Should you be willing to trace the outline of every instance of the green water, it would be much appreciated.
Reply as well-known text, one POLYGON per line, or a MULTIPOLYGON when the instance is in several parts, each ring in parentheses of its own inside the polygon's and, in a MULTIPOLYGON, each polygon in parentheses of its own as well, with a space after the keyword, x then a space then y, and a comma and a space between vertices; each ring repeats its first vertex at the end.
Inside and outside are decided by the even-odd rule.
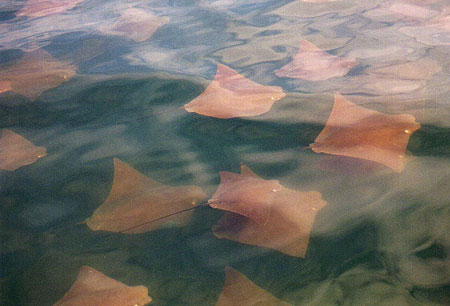
MULTIPOLYGON (((260 287, 282 300, 297 305, 450 305, 450 202, 450 163, 449 50, 445 33, 438 37, 413 34, 418 21, 391 17, 377 17, 376 8, 384 1, 338 1, 325 4, 296 4, 292 1, 254 1, 247 4, 230 1, 170 1, 156 2, 135 1, 137 6, 150 8, 173 19, 145 43, 137 44, 123 38, 109 38, 87 27, 104 12, 119 12, 125 4, 119 1, 106 1, 99 10, 91 0, 53 21, 57 24, 69 24, 75 28, 54 33, 38 18, 34 27, 25 21, 12 19, 21 4, 10 2, 0 9, 2 23, 14 28, 7 34, 0 27, 0 69, 17 62, 31 43, 42 46, 56 58, 76 64, 78 69, 76 77, 44 92, 35 102, 15 93, 0 93, 0 125, 47 149, 48 156, 14 171, 0 171, 0 305, 51 306, 69 290, 81 266, 88 265, 129 286, 145 285, 154 301, 149 305, 215 305, 223 287, 226 265, 235 268, 260 287), (113 182, 113 158, 117 158, 152 179, 166 185, 198 185, 211 197, 220 183, 219 171, 239 173, 242 162, 264 179, 280 181, 281 185, 299 191, 319 191, 327 204, 316 216, 305 258, 291 257, 271 249, 246 245, 215 237, 210 230, 224 213, 205 205, 196 208, 189 224, 184 227, 168 227, 141 234, 111 233, 91 230, 83 223, 106 200, 113 182), (349 161, 332 155, 315 153, 309 148, 324 127, 333 105, 333 91, 339 91, 355 104, 389 114, 413 114, 422 127, 410 137, 404 171, 397 173, 384 166, 349 161), (216 62, 228 65, 259 84, 282 87, 287 96, 276 102, 270 111, 258 116, 223 120, 187 112, 180 108, 202 93, 214 77, 216 62), (345 76, 317 82, 275 77, 273 72, 290 61, 298 39, 295 34, 311 40, 335 55, 357 57, 359 64, 345 76), (389 91, 389 81, 371 79, 370 69, 428 58, 438 63, 440 70, 430 77, 414 76, 408 81, 423 83, 423 88, 406 93, 389 91), (71 22, 70 16, 87 18, 79 24, 71 22), (408 35, 396 31, 406 26, 408 35)), ((442 11, 449 5, 444 1, 430 1, 432 9, 442 11)))
MULTIPOLYGON (((251 120, 239 119, 224 120, 183 113, 177 107, 186 103, 202 90, 202 86, 194 82, 151 77, 136 80, 124 79, 95 83, 65 99, 31 105, 2 108, 2 118, 8 118, 11 125, 21 122, 22 131, 37 130, 41 136, 34 141, 48 149, 49 157, 7 175, 7 187, 2 196, 2 236, 5 247, 2 260, 7 277, 3 279, 4 296, 11 305, 50 305, 66 292, 74 280, 81 265, 89 265, 129 285, 147 285, 156 305, 214 305, 224 280, 223 267, 233 266, 274 295, 294 304, 325 305, 381 305, 408 305, 445 302, 448 287, 441 285, 447 274, 440 266, 447 258, 445 241, 449 212, 446 194, 449 134, 448 129, 425 125, 411 137, 409 151, 415 157, 401 175, 388 170, 369 174, 353 173, 347 174, 317 166, 317 161, 326 157, 304 148, 315 139, 323 126, 304 122, 281 123, 255 119, 251 120), (113 170, 112 157, 117 157, 154 179, 168 185, 200 184, 211 196, 219 182, 218 171, 238 172, 241 160, 265 179, 279 179, 283 185, 305 190, 318 190, 329 204, 317 215, 306 259, 290 257, 272 250, 244 245, 215 238, 210 231, 222 213, 207 207, 199 207, 188 227, 163 229, 143 234, 108 234, 90 231, 85 224, 77 224, 90 216, 106 197, 112 183, 113 170), (163 106, 173 110, 164 114, 151 116, 152 107, 163 106), (114 89, 114 96, 106 94, 114 89)), ((331 96, 322 103, 332 104, 331 96)))

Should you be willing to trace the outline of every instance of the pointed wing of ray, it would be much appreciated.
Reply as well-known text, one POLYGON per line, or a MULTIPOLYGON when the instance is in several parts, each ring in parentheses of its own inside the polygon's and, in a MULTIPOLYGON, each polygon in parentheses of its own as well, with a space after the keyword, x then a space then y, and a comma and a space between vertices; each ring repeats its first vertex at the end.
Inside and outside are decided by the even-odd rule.
POLYGON ((224 119, 236 117, 256 116, 264 113, 270 110, 274 102, 284 97, 285 95, 280 87, 276 86, 265 86, 254 82, 244 77, 225 65, 218 64, 216 76, 203 93, 189 103, 184 106, 184 109, 189 112, 195 112, 202 115, 224 119))
POLYGON ((131 287, 124 284, 111 278, 92 268, 87 266, 82 266, 76 280, 70 289, 54 306, 96 306, 100 305, 117 306, 125 306, 123 305, 141 306, 146 305, 151 302, 151 298, 148 295, 148 289, 143 286, 137 286, 131 287))
POLYGON ((345 156, 369 160, 383 164, 397 172, 401 172, 403 169, 404 158, 407 145, 411 134, 420 128, 420 124, 416 122, 415 118, 411 115, 404 114, 398 115, 393 115, 385 114, 358 106, 345 99, 341 94, 335 92, 335 103, 325 127, 318 136, 313 144, 310 146, 315 153, 325 153, 345 156))
POLYGON ((23 166, 28 165, 33 163, 40 158, 47 155, 45 148, 36 146, 32 143, 23 137, 11 131, 6 129, 2 129, 0 139, 0 169, 9 171, 13 171, 23 166))
POLYGON ((238 271, 230 267, 226 267, 225 270, 226 276, 222 291, 215 306, 236 306, 234 305, 245 306, 261 305, 268 306, 289 306, 290 304, 278 299, 268 292, 259 287, 238 271))
POLYGON ((338 57, 325 52, 310 42, 305 40, 301 40, 299 50, 297 54, 293 59, 293 60, 281 68, 275 71, 275 74, 279 77, 298 78, 313 81, 320 81, 329 79, 335 77, 345 76, 353 67, 357 65, 357 62, 353 59, 338 57))
POLYGON ((28 98, 33 101, 45 91, 55 87, 73 77, 76 71, 76 67, 72 65, 54 59, 50 54, 43 50, 38 50, 27 53, 15 64, 2 71, 0 75, 0 85, 5 84, 12 91, 28 98))
POLYGON ((221 182, 217 191, 209 202, 212 207, 227 211, 214 227, 212 232, 219 238, 224 238, 246 244, 261 246, 274 249, 291 256, 305 257, 311 231, 317 212, 327 204, 321 198, 321 194, 315 191, 303 192, 292 190, 282 186, 275 180, 265 180, 259 177, 246 167, 242 166, 241 175, 227 172, 221 172, 221 182), (232 179, 230 184, 230 176, 232 179))
POLYGON ((149 222, 190 208, 191 208, 202 201, 206 196, 200 187, 196 186, 167 186, 152 180, 126 164, 115 158, 114 161, 114 176, 113 185, 107 198, 103 204, 95 210, 93 214, 86 222, 89 228, 93 230, 99 230, 115 232, 141 233, 153 230, 170 221, 174 223, 178 226, 184 226, 188 224, 192 215, 192 211, 181 213, 157 222, 149 222))

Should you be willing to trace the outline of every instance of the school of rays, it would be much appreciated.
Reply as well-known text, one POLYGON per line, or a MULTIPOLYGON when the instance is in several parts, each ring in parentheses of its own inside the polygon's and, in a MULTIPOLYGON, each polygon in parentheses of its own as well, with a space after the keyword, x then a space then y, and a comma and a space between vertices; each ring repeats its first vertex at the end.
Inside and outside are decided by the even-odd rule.
MULTIPOLYGON (((294 190, 286 187, 276 178, 262 178, 245 165, 241 164, 241 173, 219 172, 220 182, 214 194, 208 196, 201 186, 169 186, 156 181, 115 157, 111 162, 114 172, 108 196, 84 222, 90 230, 129 234, 139 234, 163 228, 168 225, 182 227, 189 225, 196 206, 205 205, 224 213, 211 230, 215 237, 271 250, 291 257, 306 258, 311 234, 316 217, 327 205, 320 192, 313 190, 294 190)), ((350 158, 350 163, 362 160, 373 162, 399 174, 407 165, 407 148, 410 138, 421 126, 411 114, 388 114, 360 106, 351 98, 334 92, 334 105, 322 130, 308 147, 314 152, 350 158)), ((217 62, 215 76, 202 93, 181 108, 187 112, 220 119, 241 118, 263 115, 282 102, 286 94, 281 87, 260 84, 227 66, 217 62)), ((26 97, 32 103, 46 91, 56 87, 75 76, 77 68, 70 63, 58 60, 42 49, 25 53, 15 64, 3 69, 0 79, 0 94, 11 93, 26 97)), ((94 305, 146 305, 152 301, 145 286, 128 286, 103 274, 91 267, 82 266, 78 276, 70 289, 55 305, 61 306, 94 305)), ((313 81, 323 81, 344 76, 359 63, 354 59, 329 54, 305 39, 299 38, 298 53, 286 64, 273 72, 277 77, 313 81)), ((235 269, 228 267, 224 269, 225 281, 216 305, 290 305, 261 288, 235 269)), ((111 23, 98 29, 105 35, 120 35, 139 43, 149 39, 159 28, 170 22, 169 17, 160 17, 140 9, 130 8, 111 23)), ((21 136, 21 131, 2 129, 0 137, 0 169, 11 172, 34 163, 52 153, 21 136)), ((406 63, 375 70, 372 74, 416 80, 418 76, 428 79, 441 68, 434 63, 424 62, 406 63)), ((62 13, 73 8, 84 0, 46 1, 28 0, 16 16, 29 17, 41 17, 62 13)), ((448 14, 444 12, 428 26, 448 31, 448 14)), ((326 3, 334 0, 301 0, 312 3, 326 3)))

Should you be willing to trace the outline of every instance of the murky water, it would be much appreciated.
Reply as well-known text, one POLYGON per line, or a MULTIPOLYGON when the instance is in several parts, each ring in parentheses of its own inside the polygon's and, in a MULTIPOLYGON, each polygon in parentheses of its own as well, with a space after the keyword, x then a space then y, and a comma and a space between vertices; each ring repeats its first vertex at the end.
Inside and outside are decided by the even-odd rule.
MULTIPOLYGON (((0 140, 0 223, 1 231, 0 276, 2 305, 52 305, 64 296, 76 279, 81 266, 89 266, 129 286, 147 286, 153 305, 214 305, 222 296, 226 267, 232 267, 279 300, 295 305, 450 305, 450 184, 450 5, 447 0, 341 1, 324 2, 252 0, 132 1, 110 0, 61 1, 45 8, 32 1, 5 0, 0 3, 0 122, 3 140, 10 131, 47 150, 38 154, 22 143, 0 140), (241 162, 259 176, 253 180, 278 180, 281 190, 319 193, 326 205, 317 209, 306 200, 298 204, 312 207, 314 214, 301 211, 280 235, 288 235, 292 229, 307 253, 294 256, 278 245, 280 234, 268 231, 269 241, 261 246, 253 236, 247 244, 238 242, 247 223, 240 218, 231 228, 232 239, 220 239, 211 231, 225 212, 207 205, 221 182, 220 171, 239 173, 241 162), (143 176, 162 184, 159 189, 190 185, 200 186, 206 196, 198 208, 174 217, 185 216, 181 227, 174 218, 163 219, 156 230, 139 233, 93 230, 84 222, 111 197, 113 184, 130 183, 123 192, 137 187, 130 199, 114 199, 126 209, 117 215, 127 214, 137 203, 157 197, 143 176), (250 97, 232 92, 247 82, 236 75, 223 88, 207 97, 206 101, 236 100, 238 116, 226 119, 187 111, 181 107, 199 97, 214 80, 219 64, 260 85, 278 87, 284 94, 277 99, 264 100, 268 108, 257 115, 244 114, 250 97), (115 178, 114 158, 142 174, 115 178), (393 132, 385 123, 400 117, 415 125, 393 132), (350 109, 337 113, 334 94, 352 103, 350 109), (306 227, 304 222, 312 222, 311 232, 296 233, 294 229, 306 227), (314 152, 313 142, 322 144, 323 153, 314 152), (392 142, 392 149, 377 151, 392 142), (401 142, 408 149, 397 152, 401 142), (294 62, 301 66, 284 68, 294 62)), ((265 190, 243 188, 244 205, 266 199, 265 190)), ((185 201, 185 190, 154 202, 170 205, 185 201)), ((144 212, 138 210, 134 216, 126 216, 125 228, 134 226, 144 212)), ((297 205, 295 199, 269 201, 269 205, 297 205)), ((222 104, 215 111, 223 115, 227 107, 222 104)), ((283 212, 272 207, 270 218, 283 212)), ((262 225, 262 236, 270 222, 266 220, 262 225)), ((280 223, 289 224, 292 216, 280 223)))

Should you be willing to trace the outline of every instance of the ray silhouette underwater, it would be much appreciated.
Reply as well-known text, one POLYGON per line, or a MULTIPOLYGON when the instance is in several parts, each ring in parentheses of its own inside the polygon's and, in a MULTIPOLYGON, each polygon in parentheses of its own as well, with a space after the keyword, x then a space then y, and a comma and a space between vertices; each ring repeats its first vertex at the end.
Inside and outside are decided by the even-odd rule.
MULTIPOLYGON (((212 203, 211 200, 207 202, 201 201, 195 206, 177 210, 163 215, 158 216, 137 224, 131 224, 128 226, 120 228, 115 230, 116 233, 126 234, 139 233, 139 228, 148 226, 155 223, 159 223, 164 220, 166 220, 177 215, 186 213, 191 212, 196 209, 202 207, 211 206, 212 203)), ((393 165, 395 172, 398 172, 400 170, 398 162, 395 162, 393 165)), ((300 256, 304 256, 304 251, 302 251, 300 256)), ((265 223, 265 221, 260 221, 261 225, 265 223)), ((417 128, 414 124, 413 129, 417 128)), ((225 225, 228 222, 223 221, 225 225)), ((244 171, 245 174, 249 172, 244 171)), ((166 188, 165 186, 161 188, 166 188)), ((182 200, 177 200, 178 202, 182 200)), ((219 226, 217 230, 221 227, 219 226)), ((390 165, 392 164, 387 164, 390 165)))
POLYGON ((246 166, 241 163, 241 174, 220 171, 221 182, 217 190, 208 202, 211 207, 222 210, 226 212, 213 228, 213 234, 217 237, 232 240, 240 243, 265 247, 273 249, 290 256, 305 258, 310 238, 310 234, 317 214, 326 204, 319 192, 315 191, 297 191, 284 187, 276 180, 265 180, 261 178, 246 166))
POLYGON ((2 129, 0 132, 0 170, 13 171, 21 167, 31 164, 35 162, 40 158, 45 157, 47 154, 46 148, 42 147, 36 146, 25 138, 7 129, 2 129))
POLYGON ((335 103, 325 126, 314 142, 310 147, 315 153, 325 153, 363 159, 373 161, 384 165, 390 168, 396 172, 401 172, 404 168, 405 152, 411 135, 420 128, 420 124, 416 121, 414 116, 406 114, 396 115, 391 115, 385 114, 358 106, 347 100, 340 93, 335 93, 335 103))
MULTIPOLYGON (((82 43, 79 38, 100 35, 96 23, 131 6, 150 8, 156 4, 159 14, 171 16, 171 22, 150 39, 132 36, 135 25, 112 24, 117 29, 102 38, 113 45, 98 43, 105 52, 88 59, 82 58, 75 78, 43 93, 28 110, 44 110, 17 116, 25 120, 4 120, 5 126, 18 133, 33 130, 37 136, 28 138, 36 145, 45 146, 50 156, 36 164, 7 175, 14 178, 14 184, 6 189, 19 204, 1 220, 13 252, 0 255, 1 262, 6 258, 7 285, 20 301, 47 304, 42 301, 71 276, 66 272, 76 264, 88 265, 129 286, 146 285, 156 305, 213 305, 220 292, 203 285, 213 278, 218 279, 218 267, 233 266, 243 274, 227 273, 222 295, 232 298, 226 305, 262 304, 285 305, 279 299, 295 304, 349 303, 386 297, 401 302, 387 288, 398 287, 411 295, 427 291, 406 285, 395 263, 382 262, 388 252, 394 259, 403 241, 395 238, 391 247, 384 248, 385 240, 399 232, 396 227, 383 238, 378 231, 386 220, 395 225, 403 216, 384 218, 401 210, 408 210, 417 193, 438 203, 443 197, 428 190, 428 184, 441 185, 423 160, 447 157, 423 151, 424 146, 446 148, 448 139, 429 139, 424 119, 412 114, 420 124, 399 131, 381 127, 385 134, 410 136, 401 150, 384 149, 387 142, 379 140, 386 155, 415 155, 416 159, 408 163, 393 159, 378 165, 382 170, 370 173, 363 168, 360 179, 343 174, 331 174, 316 167, 322 159, 348 158, 346 168, 355 167, 375 146, 367 138, 375 138, 377 128, 390 119, 374 113, 349 124, 326 122, 331 116, 333 91, 359 78, 361 73, 372 72, 387 82, 371 85, 381 87, 392 79, 399 79, 419 66, 413 60, 424 55, 439 59, 444 51, 427 48, 405 37, 398 40, 399 46, 412 52, 404 57, 415 65, 390 67, 402 55, 393 48, 382 49, 396 38, 389 30, 396 26, 385 23, 372 23, 365 17, 354 14, 355 7, 374 6, 366 0, 359 4, 341 1, 334 7, 304 5, 297 16, 285 17, 277 12, 293 2, 252 0, 240 9, 194 10, 199 3, 233 4, 237 1, 200 0, 189 4, 182 1, 140 2, 107 1, 90 10, 91 1, 48 20, 70 21, 72 13, 80 20, 69 24, 80 32, 67 33, 55 22, 54 29, 38 39, 45 43, 52 42, 56 34, 64 33, 58 43, 82 43), (297 73, 296 67, 280 68, 290 60, 307 66, 308 58, 296 57, 293 39, 300 34, 330 54, 311 49, 310 54, 322 55, 315 61, 322 76, 312 76, 308 70, 297 73), (11 219, 34 207, 50 215, 55 207, 66 214, 47 226, 19 228, 25 221, 11 219), (128 193, 116 192, 113 157, 118 157, 143 175, 118 180, 132 184, 122 186, 128 193), (174 209, 140 219, 146 212, 134 205, 166 203, 166 199, 152 202, 148 198, 169 192, 174 209), (132 89, 124 93, 120 87, 109 87, 97 81, 109 73, 119 84, 131 74, 141 72, 139 81, 130 81, 132 89), (207 197, 193 203, 172 188, 196 185, 205 189, 207 197), (316 200, 321 192, 318 206, 306 207, 303 214, 297 215, 294 196, 303 200, 301 191, 318 191, 310 196, 316 200), (246 46, 240 57, 249 57, 250 61, 233 61, 214 52, 239 44, 246 46), (33 195, 41 193, 51 201, 66 197, 75 205, 43 205, 33 195), (303 228, 294 221, 307 219, 304 231, 276 235, 268 229, 303 228), (264 241, 254 245, 227 239, 236 232, 245 242, 249 232, 264 241), (299 249, 288 254, 283 239, 296 241, 300 235, 299 249), (153 87, 153 71, 172 80, 153 87), (347 158, 343 149, 364 148, 364 154, 347 158), (360 50, 383 54, 363 59, 351 54, 360 50), (60 225, 90 219, 68 229, 48 234, 60 225), (272 43, 262 44, 252 54, 250 44, 258 37, 272 43), (93 238, 108 250, 92 251, 88 242, 93 238), (242 40, 239 24, 256 29, 242 40), (240 160, 261 176, 259 178, 247 169, 238 171, 240 160), (243 280, 249 280, 274 296, 267 296, 243 280), (224 29, 208 35, 211 23, 224 29), (335 56, 357 59, 340 64, 335 56), (260 61, 266 51, 278 57, 260 61), (89 20, 93 22, 86 33, 82 23, 89 20), (214 276, 200 278, 197 269, 214 276), (210 295, 209 303, 202 303, 202 295, 210 295), (361 227, 371 222, 375 225, 366 231, 361 227), (371 66, 379 58, 383 67, 371 66), (222 188, 219 170, 225 172, 222 188), (239 295, 253 293, 248 300, 239 295), (25 273, 16 277, 10 270, 25 273), (90 82, 90 93, 83 86, 90 82), (79 249, 89 253, 78 256, 79 249), (320 199, 330 203, 324 207, 320 199)), ((403 105, 397 108, 375 90, 367 92, 349 84, 341 93, 354 104, 351 109, 362 107, 385 114, 404 117, 412 108, 407 99, 392 101, 403 105)), ((13 92, 12 81, 0 80, 0 99, 13 92)), ((23 26, 38 27, 44 19, 21 16, 23 26)), ((64 47, 53 45, 44 49, 61 60, 64 47)), ((420 198, 424 213, 440 212, 420 198)), ((420 275, 413 264, 403 268, 413 276, 420 275)), ((431 97, 436 82, 429 80, 426 94, 431 97)), ((414 240, 416 222, 411 222, 409 239, 414 240)), ((297 0, 310 3, 333 2, 324 0, 297 0)), ((21 46, 31 39, 22 36, 21 46)), ((430 233, 430 240, 440 236, 430 233)), ((8 39, 16 33, 5 33, 8 39)))
POLYGON ((312 81, 322 81, 337 77, 341 77, 345 75, 354 67, 359 64, 354 59, 338 57, 330 54, 322 50, 307 40, 301 39, 298 52, 288 64, 287 64, 274 72, 278 77, 282 77, 302 79, 312 81))
MULTIPOLYGON (((182 209, 179 209, 175 211, 167 213, 163 215, 152 218, 148 220, 143 221, 138 224, 129 225, 123 228, 118 229, 114 230, 118 233, 122 233, 125 234, 129 233, 133 233, 133 231, 150 224, 158 222, 182 213, 187 213, 194 210, 199 207, 203 207, 208 206, 208 202, 203 202, 201 203, 195 207, 190 207, 182 209)), ((296 148, 299 149, 304 149, 309 147, 305 146, 303 147, 296 148)), ((153 116, 157 116, 159 114, 153 114, 153 116)), ((241 120, 246 120, 244 119, 238 119, 241 120)), ((132 121, 131 119, 129 122, 132 121)), ((360 105, 362 104, 357 104, 360 105)), ((416 127, 415 125, 414 128, 416 127)), ((311 147, 310 145, 309 148, 311 147)))
MULTIPOLYGON (((116 231, 117 233, 128 234, 132 233, 140 228, 150 224, 156 223, 179 214, 187 213, 192 211, 199 207, 204 207, 209 205, 208 203, 204 202, 195 207, 191 207, 179 210, 174 212, 168 213, 163 216, 159 216, 141 223, 132 225, 129 226, 116 231)), ((133 122, 133 121, 151 117, 160 115, 174 110, 168 110, 162 112, 151 114, 150 116, 146 116, 136 119, 132 119, 125 121, 115 123, 120 124, 128 122, 133 122)), ((211 116, 211 120, 215 120, 215 118, 223 119, 222 118, 211 116)), ((237 120, 244 120, 247 118, 240 118, 237 120)), ((182 107, 178 109, 185 109, 182 107)), ((240 79, 240 77, 237 78, 240 79)), ((357 104, 360 105, 362 104, 357 104)), ((87 127, 82 127, 85 128, 87 127)))
POLYGON ((128 305, 141 306, 146 305, 151 302, 151 298, 148 294, 148 289, 144 286, 128 286, 88 266, 82 266, 76 279, 69 291, 59 300, 53 306, 96 306, 102 304, 112 306, 121 306, 128 305))
POLYGON ((33 51, 27 52, 15 63, 1 70, 0 79, 0 93, 12 92, 24 96, 31 102, 35 101, 42 93, 59 85, 69 80, 75 76, 77 68, 73 65, 69 63, 55 59, 52 55, 43 49, 38 49, 33 51))
MULTIPOLYGON (((202 193, 195 204, 186 203, 187 194, 181 191, 171 191, 171 189, 178 188, 155 183, 117 159, 114 159, 115 172, 113 185, 109 195, 103 204, 95 210, 92 216, 83 222, 93 231, 110 232, 100 238, 109 237, 114 234, 138 234, 165 228, 168 220, 175 218, 182 221, 176 227, 185 227, 189 223, 193 209, 206 206, 227 211, 219 221, 211 230, 216 237, 233 240, 240 243, 266 247, 294 257, 305 257, 311 231, 316 214, 326 203, 317 191, 303 192, 295 191, 282 186, 275 180, 264 180, 252 172, 248 167, 241 165, 241 175, 228 172, 220 172, 221 182, 217 190, 206 203, 202 200, 206 197, 201 190, 193 193, 202 193), (181 208, 186 205, 193 207, 181 208), (157 194, 167 195, 162 197, 157 194), (121 182, 125 180, 125 185, 121 182)), ((180 188, 193 188, 188 186, 180 188)))
MULTIPOLYGON (((433 102, 436 97, 432 95, 425 98, 410 98, 402 100, 398 105, 389 97, 386 106, 383 102, 382 96, 374 98, 370 96, 358 96, 357 103, 352 102, 355 106, 362 107, 368 106, 368 109, 381 109, 382 112, 387 110, 387 114, 391 113, 395 115, 407 114, 411 114, 418 119, 420 118, 421 125, 426 124, 426 120, 430 120, 429 126, 434 125, 432 114, 436 111, 433 102), (407 105, 413 105, 411 110, 406 109, 407 105), (432 116, 428 118, 421 118, 428 114, 432 116)), ((282 130, 286 129, 293 130, 297 125, 299 129, 310 127, 318 128, 325 125, 325 120, 324 122, 314 114, 313 121, 301 121, 306 116, 300 116, 298 122, 279 122, 275 121, 279 116, 284 114, 282 109, 275 111, 281 114, 274 113, 273 117, 270 113, 260 121, 258 117, 251 118, 246 116, 243 117, 223 118, 199 115, 198 119, 206 120, 200 117, 210 118, 211 120, 218 119, 223 122, 231 120, 234 122, 251 122, 255 124, 271 126, 277 126, 277 128, 282 130)), ((145 108, 141 111, 143 115, 128 119, 120 120, 112 120, 107 124, 112 125, 120 125, 139 122, 156 117, 177 112, 186 112, 186 106, 175 107, 151 113, 152 107, 145 108)), ((94 117, 90 122, 75 128, 80 130, 87 129, 91 130, 101 128, 101 123, 91 122, 97 120, 105 120, 109 119, 109 115, 101 117, 102 116, 94 117)), ((314 94, 312 98, 302 96, 302 100, 306 99, 310 100, 315 99, 314 94)), ((286 96, 290 99, 300 99, 294 96, 286 96)), ((301 148, 311 148, 309 145, 305 144, 301 148)), ((313 139, 307 140, 311 144, 313 139)), ((319 94, 319 99, 324 100, 319 94)))
POLYGON ((150 38, 158 29, 160 27, 169 22, 170 18, 168 17, 160 17, 156 16, 151 13, 141 9, 135 8, 128 8, 111 24, 100 27, 99 31, 107 35, 117 35, 129 38, 138 43, 142 42, 150 38))
POLYGON ((145 176, 125 163, 116 158, 114 160, 114 177, 112 186, 109 194, 102 205, 96 209, 91 217, 86 220, 86 223, 90 229, 96 231, 98 230, 116 232, 142 233, 160 228, 155 222, 174 216, 171 221, 178 226, 185 226, 189 223, 191 215, 187 213, 194 207, 204 199, 206 195, 200 187, 191 185, 189 186, 167 186, 153 180, 145 176), (186 213, 179 216, 181 211, 186 213))
POLYGON ((222 64, 218 64, 215 77, 202 94, 183 107, 187 112, 195 112, 202 115, 225 119, 236 117, 244 117, 260 115, 269 111, 274 103, 285 96, 281 88, 277 86, 264 86, 254 82, 242 76, 232 69, 222 64))
POLYGON ((256 305, 275 306, 290 306, 291 304, 278 299, 268 292, 259 287, 240 272, 230 267, 225 267, 225 274, 226 276, 222 291, 217 301, 216 306, 229 306, 233 305, 248 306, 256 305))

